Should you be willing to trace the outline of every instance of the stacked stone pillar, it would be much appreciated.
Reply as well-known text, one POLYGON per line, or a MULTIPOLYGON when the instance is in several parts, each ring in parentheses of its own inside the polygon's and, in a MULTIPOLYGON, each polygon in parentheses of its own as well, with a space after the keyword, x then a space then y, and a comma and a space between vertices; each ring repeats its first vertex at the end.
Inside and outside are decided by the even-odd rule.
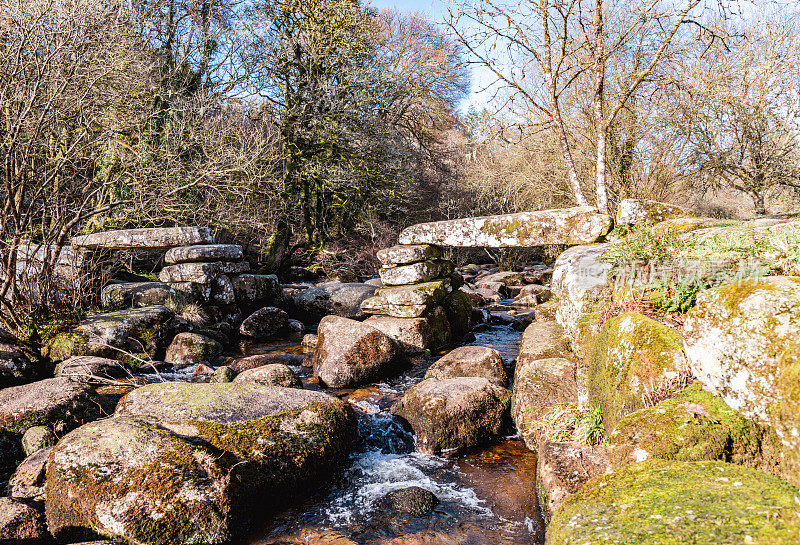
POLYGON ((442 258, 442 247, 420 243, 420 245, 401 245, 379 251, 377 256, 382 265, 379 274, 384 286, 376 291, 375 296, 363 301, 361 308, 365 313, 374 315, 365 322, 399 341, 410 351, 433 350, 446 346, 460 339, 468 331, 471 308, 467 295, 457 290, 463 283, 461 276, 455 273, 453 263, 442 258))

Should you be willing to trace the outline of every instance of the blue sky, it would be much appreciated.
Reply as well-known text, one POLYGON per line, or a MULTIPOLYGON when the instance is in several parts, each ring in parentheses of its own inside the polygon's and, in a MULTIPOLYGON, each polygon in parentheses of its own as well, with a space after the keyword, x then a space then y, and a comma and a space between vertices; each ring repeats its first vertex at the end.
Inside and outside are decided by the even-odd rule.
POLYGON ((403 11, 419 11, 426 15, 434 17, 440 13, 442 8, 441 2, 437 0, 371 0, 371 4, 378 8, 382 8, 391 7, 403 11))

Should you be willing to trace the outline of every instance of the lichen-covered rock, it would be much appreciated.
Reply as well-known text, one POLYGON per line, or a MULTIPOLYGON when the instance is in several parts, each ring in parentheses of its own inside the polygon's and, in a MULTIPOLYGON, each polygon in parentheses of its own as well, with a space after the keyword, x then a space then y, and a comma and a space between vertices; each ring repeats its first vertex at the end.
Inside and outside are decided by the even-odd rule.
POLYGON ((692 212, 686 209, 675 205, 644 199, 624 199, 619 203, 616 215, 616 223, 622 225, 653 225, 668 220, 677 218, 690 217, 695 216, 692 212))
POLYGON ((645 407, 648 396, 687 373, 689 369, 683 350, 683 338, 679 332, 663 324, 637 313, 629 312, 610 319, 605 323, 593 345, 588 364, 588 380, 589 398, 591 402, 600 404, 606 433, 611 433, 620 419, 627 414, 645 407))
POLYGON ((404 230, 399 237, 400 244, 435 244, 460 247, 526 247, 546 245, 563 245, 592 244, 612 230, 613 218, 590 207, 567 208, 493 216, 442 221, 415 225, 404 230))
POLYGON ((58 335, 49 345, 49 357, 54 361, 62 361, 74 356, 86 355, 121 359, 125 361, 129 359, 126 353, 133 354, 143 354, 154 360, 162 360, 163 351, 174 336, 179 325, 172 311, 163 306, 153 306, 92 315, 80 324, 72 331, 58 335))
POLYGON ((172 383, 147 386, 133 392, 121 400, 116 417, 82 427, 63 438, 52 452, 48 466, 46 511, 49 528, 58 539, 76 539, 89 528, 104 536, 139 543, 225 543, 242 532, 257 513, 263 513, 265 508, 279 508, 315 489, 344 462, 355 438, 355 418, 348 404, 319 392, 249 384, 204 384, 172 383))
POLYGON ((619 421, 614 431, 609 437, 609 457, 613 466, 617 467, 651 458, 686 461, 719 460, 763 469, 761 446, 762 431, 760 427, 729 407, 722 399, 702 390, 699 384, 694 384, 673 398, 665 400, 654 406, 631 413, 619 421))
POLYGON ((701 293, 695 308, 688 313, 684 328, 686 354, 695 376, 724 399, 727 404, 744 415, 772 428, 784 444, 785 455, 795 468, 795 472, 800 472, 800 277, 768 277, 745 280, 701 293))
POLYGON ((120 360, 105 358, 94 356, 76 356, 57 364, 55 371, 55 376, 72 377, 78 379, 90 380, 105 379, 115 379, 128 376, 130 372, 129 366, 120 360))
POLYGON ((0 468, 12 468, 24 458, 21 442, 22 435, 29 429, 35 426, 47 426, 61 433, 68 431, 82 424, 104 416, 112 410, 108 400, 96 394, 92 386, 83 381, 78 381, 63 376, 0 390, 0 468))
MULTIPOLYGON (((141 303, 146 299, 151 299, 157 296, 157 298, 165 298, 171 291, 170 286, 162 282, 126 282, 109 284, 102 289, 101 296, 101 303, 104 308, 128 308, 134 306, 134 300, 138 299, 139 304, 135 306, 150 306, 141 303)), ((164 300, 160 302, 150 304, 164 304, 164 300)))
POLYGON ((209 379, 209 383, 229 383, 234 381, 236 374, 229 366, 223 365, 214 370, 214 371, 209 379))
POLYGON ((506 387, 508 383, 508 377, 504 368, 502 358, 496 350, 482 346, 463 346, 453 350, 430 366, 425 375, 425 379, 444 379, 460 377, 483 377, 502 387, 506 387))
POLYGON ((529 362, 551 358, 564 358, 570 356, 569 341, 566 337, 564 330, 558 323, 551 321, 549 322, 538 322, 530 324, 524 331, 519 353, 516 364, 518 369, 529 362))
POLYGON ((223 274, 227 274, 232 275, 247 272, 250 268, 249 263, 245 262, 213 262, 209 263, 181 263, 164 267, 159 274, 159 280, 166 283, 171 283, 192 282, 202 284, 212 284, 216 278, 223 274))
POLYGON ((205 245, 196 245, 170 248, 165 254, 164 261, 169 264, 175 264, 193 262, 238 261, 243 259, 243 251, 242 247, 238 245, 222 244, 209 244, 205 245))
POLYGON ((11 545, 31 545, 35 543, 46 543, 49 538, 43 514, 38 510, 21 501, 10 498, 0 498, 0 543, 11 545))
POLYGON ((391 492, 382 498, 381 503, 390 510, 395 512, 413 515, 418 517, 423 516, 431 512, 441 501, 431 492, 423 488, 416 486, 412 486, 391 492))
POLYGON ((52 450, 52 447, 42 448, 31 454, 21 462, 12 476, 9 480, 7 489, 9 497, 26 501, 44 501, 46 494, 45 490, 46 470, 46 465, 49 455, 52 450))
POLYGON ((471 329, 472 304, 468 295, 462 291, 458 290, 454 290, 445 297, 442 302, 442 307, 445 311, 450 328, 451 337, 454 344, 460 341, 471 329))
POLYGON ((391 316, 401 318, 414 318, 422 316, 429 308, 439 305, 453 289, 450 279, 442 279, 429 282, 406 286, 388 287, 378 289, 375 294, 385 300, 387 305, 387 313, 391 316))
POLYGON ((221 274, 215 278, 212 284, 212 299, 214 303, 222 305, 233 305, 236 301, 235 293, 233 284, 229 276, 224 274, 221 274))
POLYGON ((264 340, 280 336, 281 334, 288 333, 289 325, 289 315, 284 311, 275 307, 265 307, 252 314, 243 321, 239 329, 239 333, 245 337, 256 340, 264 340))
POLYGON ((554 442, 548 441, 541 444, 537 453, 536 490, 545 520, 549 521, 558 508, 572 495, 580 490, 582 486, 590 480, 604 474, 609 471, 608 463, 604 450, 600 448, 571 442, 554 442))
POLYGON ((511 415, 529 450, 538 451, 540 444, 545 438, 544 417, 557 406, 563 404, 575 404, 578 400, 578 390, 576 382, 576 366, 574 362, 564 358, 549 358, 538 360, 525 359, 522 363, 518 362, 514 379, 511 415))
POLYGON ((262 275, 246 273, 233 276, 230 277, 232 281, 235 298, 238 304, 242 306, 246 311, 250 311, 267 306, 283 306, 285 297, 277 276, 273 275, 262 275))
POLYGON ((483 377, 460 377, 442 380, 427 379, 407 390, 401 399, 392 408, 392 413, 408 421, 417 437, 417 447, 421 452, 453 454, 487 444, 506 429, 508 422, 507 414, 511 395, 510 391, 497 385, 483 377))
POLYGON ((53 446, 58 441, 52 429, 46 426, 35 426, 26 430, 21 439, 23 451, 27 457, 38 451, 47 447, 53 446))
POLYGON ((222 352, 222 346, 216 341, 208 337, 195 333, 186 332, 177 334, 167 349, 164 361, 180 366, 196 365, 202 363, 209 363, 222 352))
POLYGON ((367 316, 361 309, 362 302, 368 298, 373 296, 378 288, 374 285, 355 283, 332 283, 304 290, 294 298, 296 306, 301 318, 315 321, 329 315, 333 315, 353 319, 363 319, 367 316))
POLYGON ((551 288, 558 299, 557 320, 564 328, 572 340, 575 336, 578 320, 581 316, 598 311, 611 301, 611 282, 610 273, 612 265, 600 259, 610 245, 601 244, 590 246, 582 246, 568 249, 559 256, 555 263, 551 288))
POLYGON ((382 282, 388 286, 395 286, 428 282, 439 278, 443 278, 449 276, 453 272, 454 266, 452 262, 439 260, 430 260, 411 264, 386 267, 379 269, 379 274, 382 282))
POLYGON ((213 233, 209 227, 168 227, 166 228, 149 228, 109 231, 74 237, 71 240, 73 246, 95 249, 140 249, 157 250, 197 244, 213 244, 213 233))
POLYGON ((383 332, 367 324, 337 316, 327 316, 319 323, 318 340, 314 355, 314 375, 328 387, 339 388, 361 384, 396 374, 404 363, 403 351, 399 344, 383 332))
POLYGON ((280 386, 288 388, 303 388, 302 382, 299 378, 288 366, 281 364, 269 364, 256 368, 246 370, 236 376, 233 382, 255 383, 266 385, 280 386))
POLYGON ((612 473, 589 482, 565 502, 552 518, 547 533, 547 545, 560 545, 584 543, 605 543, 617 545, 671 544, 690 543, 698 545, 715 545, 723 543, 754 543, 772 544, 795 543, 800 535, 800 517, 796 500, 800 495, 798 488, 767 474, 740 466, 718 462, 681 462, 650 460, 642 463, 629 465, 612 473))
POLYGON ((309 356, 305 355, 295 354, 266 353, 268 354, 258 354, 234 359, 228 362, 227 366, 231 368, 235 373, 239 374, 247 370, 269 365, 280 364, 278 365, 297 366, 308 365, 309 356))
POLYGON ((395 265, 403 265, 435 259, 441 258, 443 254, 443 249, 437 246, 422 244, 424 245, 399 245, 377 251, 377 258, 383 266, 388 267, 395 265))
POLYGON ((406 353, 410 354, 422 352, 426 350, 435 350, 449 345, 452 340, 449 321, 446 314, 442 307, 437 306, 430 310, 421 317, 417 318, 400 318, 389 316, 372 316, 363 323, 379 330, 400 344, 406 353))

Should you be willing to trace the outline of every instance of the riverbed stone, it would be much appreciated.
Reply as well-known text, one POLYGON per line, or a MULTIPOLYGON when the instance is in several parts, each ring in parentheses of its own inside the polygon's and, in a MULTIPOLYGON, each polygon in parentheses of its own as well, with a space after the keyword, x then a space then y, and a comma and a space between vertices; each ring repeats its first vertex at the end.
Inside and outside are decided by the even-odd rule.
POLYGON ((423 452, 437 454, 454 454, 487 444, 506 429, 508 422, 507 414, 511 396, 510 391, 495 384, 483 377, 460 377, 441 380, 437 379, 427 379, 407 390, 401 399, 392 408, 392 413, 409 422, 417 438, 418 449, 423 452))
POLYGON ((556 319, 564 328, 572 340, 576 333, 578 320, 583 315, 597 312, 610 303, 612 294, 612 284, 610 276, 612 264, 600 259, 609 247, 608 243, 589 246, 580 246, 566 250, 556 259, 551 287, 558 300, 556 319))
POLYGON ((101 292, 101 303, 104 308, 128 308, 134 306, 136 301, 136 306, 149 306, 145 302, 154 298, 165 299, 157 303, 153 302, 149 304, 164 304, 166 295, 171 294, 171 290, 168 285, 162 282, 123 282, 121 283, 113 283, 104 287, 101 292))
POLYGON ((75 356, 57 364, 55 371, 55 376, 72 377, 78 379, 90 380, 105 379, 116 379, 125 377, 130 374, 129 366, 120 360, 105 358, 94 356, 75 356))
POLYGON ((28 455, 20 464, 8 482, 7 490, 9 497, 20 500, 27 501, 44 501, 46 494, 45 488, 46 476, 46 465, 49 455, 53 448, 51 445, 46 448, 42 448, 28 455))
POLYGON ((71 241, 73 246, 95 249, 129 249, 158 250, 197 244, 213 244, 213 231, 207 227, 168 227, 166 228, 149 228, 108 231, 73 237, 71 241))
POLYGON ((569 341, 566 336, 564 329, 554 321, 544 321, 530 324, 524 331, 517 360, 517 368, 534 361, 552 358, 565 358, 570 356, 569 341))
POLYGON ((353 319, 363 319, 367 316, 361 309, 362 302, 368 298, 373 296, 378 288, 372 285, 356 283, 341 283, 337 282, 311 288, 303 291, 294 298, 300 319, 312 321, 321 320, 324 316, 333 315, 353 319))
POLYGON ((714 545, 722 543, 794 543, 800 533, 800 517, 797 504, 800 491, 790 484, 760 471, 721 462, 682 462, 649 460, 638 464, 631 464, 612 473, 590 481, 564 503, 552 518, 547 531, 547 544, 552 545, 583 543, 641 544, 646 543, 693 543, 697 545, 714 545))
POLYGON ((701 293, 694 308, 687 315, 684 327, 685 351, 694 374, 705 386, 720 395, 727 404, 747 417, 772 428, 782 442, 786 459, 800 474, 800 353, 800 277, 767 277, 758 279, 748 279, 701 293))
POLYGON ((238 261, 243 259, 243 250, 240 245, 226 244, 207 244, 205 245, 195 245, 170 248, 165 254, 164 261, 169 264, 174 264, 195 262, 238 261))
POLYGON ((11 545, 24 545, 38 543, 47 543, 48 535, 43 513, 37 509, 19 500, 8 498, 0 498, 0 543, 11 545))
POLYGON ((426 350, 435 350, 450 344, 452 339, 449 321, 443 307, 437 306, 424 313, 422 317, 416 318, 400 318, 389 316, 372 316, 363 323, 377 329, 396 341, 401 345, 406 353, 411 354, 422 352, 426 350))
POLYGON ((399 237, 400 244, 433 244, 460 247, 527 247, 547 245, 567 245, 590 244, 596 242, 610 231, 613 225, 613 218, 590 207, 577 207, 565 209, 559 209, 442 221, 415 225, 404 230, 399 237))
POLYGON ((234 359, 227 363, 232 370, 238 374, 250 369, 254 369, 263 366, 277 364, 289 366, 297 366, 306 365, 310 357, 306 355, 292 354, 267 353, 269 354, 258 354, 234 359))
POLYGON ((237 375, 233 381, 239 383, 253 383, 265 385, 281 386, 288 388, 303 388, 302 382, 296 374, 288 366, 281 364, 270 364, 246 370, 237 375))
POLYGON ((502 359, 498 351, 484 346, 462 346, 451 351, 431 365, 425 375, 425 379, 444 379, 460 377, 483 377, 502 387, 508 387, 508 377, 504 368, 502 359))
POLYGON ((166 283, 192 282, 202 284, 212 284, 220 275, 224 274, 233 275, 249 271, 250 267, 249 263, 245 262, 211 262, 209 263, 184 263, 167 266, 163 268, 159 274, 159 280, 166 283))
POLYGON ((283 306, 285 302, 285 298, 279 281, 276 275, 263 275, 248 273, 231 276, 235 298, 237 303, 242 306, 247 311, 251 312, 257 309, 266 306, 283 306))
POLYGON ((448 277, 453 271, 454 267, 453 263, 449 261, 437 260, 431 260, 411 264, 380 268, 379 273, 380 277, 384 285, 389 286, 396 286, 422 283, 432 281, 438 278, 448 277))
POLYGON ((544 420, 546 415, 559 406, 576 405, 578 401, 578 390, 576 380, 576 367, 575 362, 564 358, 548 358, 539 360, 526 360, 518 364, 515 372, 511 408, 511 415, 521 436, 530 450, 538 451, 541 443, 547 438, 544 420))
POLYGON ((243 337, 255 340, 264 340, 281 336, 289 332, 289 315, 281 309, 274 307, 265 307, 255 312, 242 321, 239 332, 243 337))
POLYGON ((21 441, 23 450, 26 456, 28 456, 44 448, 52 446, 58 441, 52 429, 46 426, 35 426, 26 430, 22 436, 21 441))
POLYGON ((616 214, 616 221, 618 225, 645 225, 650 226, 668 220, 679 218, 694 217, 694 213, 682 207, 666 203, 644 199, 623 199, 618 206, 616 214))
POLYGON ((445 296, 442 302, 442 307, 445 311, 450 328, 451 337, 454 344, 459 342, 471 331, 472 304, 468 295, 460 290, 454 290, 445 296))
POLYGON ((164 361, 171 363, 177 366, 183 366, 196 365, 202 363, 208 363, 221 353, 223 349, 220 343, 206 336, 190 332, 186 332, 177 334, 167 349, 164 361))
POLYGON ((326 386, 336 388, 358 385, 396 374, 401 368, 405 361, 402 349, 399 344, 383 332, 367 324, 337 316, 327 316, 319 323, 318 340, 314 355, 314 375, 326 386))
POLYGON ((438 246, 423 244, 419 245, 399 245, 377 251, 377 258, 383 266, 388 267, 396 265, 403 265, 441 258, 443 254, 442 248, 438 246))
POLYGON ((408 514, 414 516, 419 517, 429 514, 440 502, 436 495, 422 487, 412 486, 391 492, 382 498, 380 503, 390 510, 397 513, 408 514))
POLYGON ((571 496, 578 491, 591 479, 606 474, 610 470, 605 450, 601 448, 572 442, 557 442, 547 441, 540 444, 537 455, 536 486, 539 501, 545 521, 549 521, 558 508, 571 496))
POLYGON ((690 372, 683 348, 683 337, 678 331, 638 313, 628 312, 610 319, 604 324, 594 343, 587 366, 589 401, 599 404, 602 410, 603 422, 606 433, 611 433, 620 419, 627 414, 645 407, 653 394, 664 389, 690 372))
POLYGON ((280 508, 316 488, 343 464, 355 439, 355 418, 348 404, 323 393, 253 384, 205 384, 169 383, 146 386, 127 395, 119 404, 116 417, 84 426, 63 438, 51 454, 48 470, 46 510, 49 528, 58 539, 73 539, 90 528, 102 536, 138 543, 225 543, 241 533, 264 508, 280 508))

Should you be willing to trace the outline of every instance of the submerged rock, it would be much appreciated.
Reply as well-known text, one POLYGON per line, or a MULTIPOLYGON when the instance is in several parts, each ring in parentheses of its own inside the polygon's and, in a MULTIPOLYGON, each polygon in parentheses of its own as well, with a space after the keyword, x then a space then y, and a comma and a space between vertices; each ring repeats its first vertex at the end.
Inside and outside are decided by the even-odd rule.
POLYGON ((431 492, 423 488, 417 486, 413 486, 391 492, 382 498, 381 503, 388 509, 395 512, 413 515, 419 517, 426 515, 432 511, 441 501, 431 492))
POLYGON ((425 379, 444 379, 460 377, 483 377, 502 387, 506 387, 508 383, 508 377, 504 368, 502 358, 496 350, 481 346, 463 346, 453 350, 430 366, 425 375, 425 379))
POLYGON ((238 535, 267 509, 277 509, 319 487, 344 462, 355 439, 355 418, 348 404, 319 392, 249 384, 204 384, 172 383, 142 387, 121 400, 115 417, 83 426, 63 438, 52 452, 48 466, 46 511, 49 528, 59 540, 79 539, 90 529, 104 536, 139 543, 225 543, 238 535))
POLYGON ((424 380, 408 390, 392 408, 392 413, 408 421, 417 437, 418 447, 422 452, 452 454, 487 444, 506 429, 508 422, 507 413, 511 396, 509 391, 482 377, 462 377, 442 380, 434 379, 424 380))
POLYGON ((723 543, 795 543, 800 533, 800 519, 797 502, 800 491, 788 483, 762 472, 722 462, 671 462, 659 460, 651 460, 637 464, 631 464, 608 475, 590 481, 564 503, 552 518, 547 530, 547 544, 552 545, 583 543, 636 544, 653 543, 712 545, 723 543))
POLYGON ((404 230, 399 237, 400 244, 434 244, 461 247, 526 247, 546 245, 565 245, 588 244, 595 242, 611 230, 613 223, 612 218, 590 207, 567 208, 484 217, 449 220, 415 225, 404 230))
POLYGON ((377 329, 367 324, 336 316, 327 316, 320 322, 318 330, 318 342, 314 355, 314 375, 325 385, 332 388, 340 388, 362 384, 393 375, 399 371, 405 361, 402 349, 393 339, 377 329))

